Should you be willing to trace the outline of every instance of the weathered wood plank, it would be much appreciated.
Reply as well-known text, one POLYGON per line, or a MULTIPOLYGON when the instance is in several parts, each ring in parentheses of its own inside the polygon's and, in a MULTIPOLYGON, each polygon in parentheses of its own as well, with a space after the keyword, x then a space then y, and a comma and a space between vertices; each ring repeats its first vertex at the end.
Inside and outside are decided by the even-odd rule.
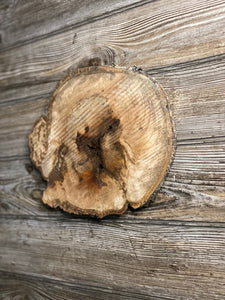
POLYGON ((47 112, 47 99, 38 99, 29 103, 29 106, 26 102, 18 103, 13 105, 9 104, 9 105, 3 107, 0 112, 0 121, 1 131, 0 135, 1 143, 0 147, 1 157, 12 156, 23 156, 29 154, 28 143, 28 136, 32 129, 33 125, 37 119, 37 115, 41 116, 43 114, 47 112))
POLYGON ((225 90, 223 82, 225 81, 225 54, 209 57, 202 59, 190 61, 165 67, 148 70, 148 74, 153 76, 160 82, 167 94, 171 105, 173 106, 173 113, 176 118, 190 117, 194 116, 198 117, 202 115, 208 115, 212 114, 225 113, 225 107, 224 103, 225 99, 225 90))
MULTIPOLYGON (((213 61, 196 63, 195 65, 186 65, 176 68, 170 67, 157 72, 149 70, 164 88, 167 94, 175 120, 178 141, 182 140, 203 138, 207 137, 224 136, 225 132, 225 74, 225 55, 213 61)), ((1 133, 1 138, 2 142, 0 148, 2 157, 7 156, 23 155, 28 153, 27 142, 27 137, 32 128, 34 121, 39 118, 42 114, 46 113, 47 99, 33 99, 35 93, 39 94, 42 90, 42 85, 38 85, 31 89, 30 99, 23 98, 27 90, 16 89, 14 95, 14 99, 8 95, 1 105, 0 117, 1 133), (13 143, 17 144, 17 148, 13 147, 13 143), (19 95, 19 99, 15 98, 19 95)), ((57 82, 50 86, 47 85, 44 94, 53 90, 57 82)))
POLYGON ((58 3, 53 0, 50 0, 46 2, 32 0, 34 1, 22 1, 18 2, 14 1, 9 4, 5 4, 1 9, 1 13, 3 21, 1 25, 2 29, 2 48, 16 47, 15 45, 21 44, 45 37, 51 34, 55 34, 72 28, 74 29, 82 25, 92 23, 100 19, 105 19, 112 15, 119 14, 130 9, 136 9, 140 6, 152 1, 146 0, 139 1, 135 0, 128 0, 122 1, 112 0, 108 1, 100 0, 82 0, 84 1, 67 0, 58 3))
POLYGON ((1 2, 0 17, 3 21, 0 31, 0 78, 1 82, 0 123, 1 128, 0 159, 1 192, 0 196, 0 295, 5 299, 32 297, 38 299, 223 299, 225 294, 225 127, 225 38, 223 33, 225 25, 225 2, 221 0, 162 1, 134 0, 116 1, 86 0, 82 1, 66 0, 57 4, 53 1, 22 1, 1 2), (121 217, 109 217, 101 221, 67 214, 57 209, 51 209, 41 203, 41 195, 46 183, 30 163, 27 137, 36 119, 46 112, 48 100, 58 81, 72 68, 85 65, 93 57, 100 57, 103 64, 137 65, 156 78, 166 92, 174 115, 177 132, 177 150, 174 162, 162 187, 150 206, 136 211, 129 210, 121 217))
POLYGON ((224 36, 222 34, 225 23, 225 1, 195 1, 191 3, 184 1, 180 2, 174 1, 173 5, 165 0, 158 5, 158 1, 147 3, 136 10, 135 8, 120 14, 110 16, 106 19, 98 20, 94 24, 87 24, 77 28, 36 40, 29 44, 19 46, 1 53, 1 71, 0 75, 2 87, 27 82, 31 80, 40 81, 46 81, 62 77, 70 67, 76 67, 91 57, 101 57, 104 65, 114 63, 126 66, 135 64, 148 69, 206 57, 220 54, 225 52, 224 36))
POLYGON ((225 227, 218 223, 207 226, 206 224, 182 223, 137 222, 134 227, 133 221, 118 224, 115 220, 98 222, 94 221, 70 219, 66 222, 47 218, 42 220, 30 219, 25 220, 1 218, 1 246, 1 271, 20 273, 33 276, 40 276, 44 274, 47 279, 63 280, 71 284, 75 282, 78 286, 81 283, 113 290, 128 290, 132 293, 151 297, 185 299, 189 298, 196 299, 214 299, 223 297, 225 292, 224 282, 225 278, 225 227))
MULTIPOLYGON (((72 300, 76 299, 80 300, 101 299, 113 300, 118 299, 151 299, 151 297, 147 295, 139 293, 135 294, 131 291, 124 289, 123 290, 113 289, 106 287, 101 287, 100 283, 97 285, 84 284, 78 281, 77 280, 71 283, 66 282, 61 279, 59 280, 51 280, 47 278, 42 278, 42 276, 35 276, 18 274, 14 273, 4 272, 0 272, 0 289, 1 299, 7 300, 16 299, 30 299, 47 300, 45 299, 60 300, 64 299, 67 300, 72 300)), ((163 297, 157 297, 157 299, 166 299, 163 297)))
POLYGON ((57 82, 55 79, 54 81, 37 83, 33 82, 28 83, 27 81, 25 85, 20 85, 18 86, 14 85, 7 88, 2 88, 1 91, 1 96, 0 106, 1 110, 3 110, 5 106, 17 104, 21 102, 26 102, 28 106, 29 102, 45 98, 45 99, 49 99, 54 89, 56 88, 57 82))
MULTIPOLYGON (((150 206, 142 209, 135 212, 131 211, 125 214, 125 218, 132 218, 136 219, 140 218, 151 219, 169 219, 213 221, 219 221, 223 222, 225 219, 225 204, 224 200, 225 196, 225 142, 217 139, 211 140, 206 143, 200 139, 200 144, 184 145, 178 145, 174 162, 160 191, 150 206)), ((46 184, 41 178, 40 173, 34 169, 30 163, 29 156, 21 159, 17 158, 0 162, 2 171, 2 177, 1 181, 2 187, 0 213, 3 214, 28 215, 50 215, 48 216, 62 215, 67 216, 59 210, 53 210, 42 204, 41 199, 43 190, 45 189, 46 184)))
MULTIPOLYGON (((149 72, 163 85, 168 95, 175 119, 178 141, 178 146, 175 156, 175 160, 161 191, 151 206, 131 215, 137 217, 142 216, 146 218, 178 219, 193 220, 224 221, 225 215, 224 209, 225 185, 224 170, 225 160, 224 156, 225 146, 225 112, 224 97, 225 93, 224 76, 224 55, 217 58, 174 66, 156 70, 151 69, 149 72)), ((30 167, 28 143, 28 136, 35 120, 47 110, 47 99, 34 99, 29 100, 17 99, 10 98, 8 102, 3 103, 1 111, 1 153, 2 159, 1 163, 2 193, 2 202, 1 213, 8 214, 45 214, 50 215, 61 214, 45 207, 41 202, 41 194, 45 184, 41 179, 39 174, 30 167)), ((37 90, 32 90, 32 94, 42 89, 38 86, 37 90)))
POLYGON ((31 297, 39 299, 166 299, 223 299, 225 292, 225 226, 225 83, 225 40, 224 36, 225 16, 225 4, 223 0, 160 1, 136 0, 114 1, 62 1, 57 6, 55 1, 16 1, 1 3, 2 10, 0 14, 2 19, 0 52, 1 108, 0 114, 1 138, 0 151, 1 185, 0 204, 1 226, 0 244, 1 294, 6 299, 31 297), (38 172, 30 165, 27 137, 35 120, 46 111, 48 100, 58 81, 72 68, 84 65, 93 57, 102 58, 102 64, 115 63, 126 66, 139 65, 159 81, 167 93, 176 123, 178 144, 174 162, 162 187, 150 206, 136 211, 129 210, 124 216, 108 218, 102 221, 70 215, 44 206, 40 200, 45 184, 38 172), (175 222, 170 220, 187 220, 191 222, 175 222))
MULTIPOLYGON (((168 96, 175 119, 178 142, 178 147, 174 163, 161 191, 150 208, 146 208, 138 212, 128 212, 128 216, 151 218, 198 220, 220 221, 224 220, 224 158, 225 108, 224 102, 225 88, 224 81, 225 55, 218 55, 212 57, 194 60, 167 66, 152 67, 147 71, 156 78, 163 86, 168 96)), ((47 99, 42 97, 49 96, 58 81, 60 72, 58 72, 55 78, 49 77, 50 82, 46 82, 41 78, 36 82, 28 80, 12 88, 6 86, 2 93, 1 112, 1 171, 3 183, 1 214, 34 214, 55 215, 62 213, 58 211, 53 211, 43 206, 40 200, 42 191, 45 185, 36 171, 30 173, 28 142, 27 138, 35 121, 41 114, 46 113, 47 99)), ((121 32, 130 28, 123 25, 121 32)), ((129 21, 131 33, 134 25, 129 21)))

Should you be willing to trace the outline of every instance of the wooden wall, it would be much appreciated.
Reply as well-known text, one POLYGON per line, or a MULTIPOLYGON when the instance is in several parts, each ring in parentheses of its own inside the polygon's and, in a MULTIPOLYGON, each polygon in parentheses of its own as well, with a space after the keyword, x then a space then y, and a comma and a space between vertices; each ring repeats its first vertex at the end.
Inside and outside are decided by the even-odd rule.
POLYGON ((47 0, 5 0, 0 3, 0 81, 1 90, 0 115, 0 174, 1 178, 0 205, 0 299, 225 299, 225 0, 219 0, 119 0, 47 0), (101 58, 103 65, 117 64, 124 66, 137 65, 154 77, 165 88, 174 116, 177 135, 177 147, 174 162, 162 187, 149 206, 135 211, 129 210, 120 217, 108 217, 102 220, 70 215, 56 209, 51 209, 41 203, 41 196, 46 184, 31 163, 29 156, 28 136, 36 119, 46 112, 49 97, 59 81, 71 69, 87 65, 90 58, 101 58))

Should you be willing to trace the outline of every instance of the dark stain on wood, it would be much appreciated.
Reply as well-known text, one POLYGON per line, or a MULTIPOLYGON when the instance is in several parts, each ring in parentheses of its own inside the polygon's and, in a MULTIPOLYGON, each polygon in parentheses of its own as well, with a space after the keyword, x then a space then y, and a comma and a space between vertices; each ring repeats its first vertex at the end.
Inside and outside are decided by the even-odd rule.
MULTIPOLYGON (((85 181, 90 180, 97 185, 99 189, 107 185, 101 178, 101 174, 104 172, 113 176, 118 176, 118 174, 114 174, 116 170, 118 173, 118 168, 116 169, 112 167, 109 170, 107 167, 104 160, 104 156, 102 150, 102 145, 103 139, 108 133, 112 134, 116 132, 119 128, 120 120, 111 116, 105 119, 99 126, 97 130, 98 131, 94 136, 88 134, 89 130, 89 125, 85 129, 85 134, 81 135, 78 131, 77 133, 75 141, 78 149, 80 152, 84 152, 87 156, 87 160, 89 160, 92 164, 93 168, 92 172, 87 172, 83 175, 76 170, 81 182, 84 178, 85 181)), ((116 148, 118 157, 111 157, 111 161, 118 161, 119 156, 124 157, 123 150, 119 142, 117 140, 112 146, 112 148, 116 148)))
POLYGON ((49 176, 49 185, 52 187, 56 186, 55 185, 55 181, 63 182, 64 178, 64 174, 66 173, 67 169, 66 163, 65 162, 64 157, 68 152, 68 147, 64 144, 62 144, 57 151, 58 151, 57 156, 57 160, 55 165, 49 176))

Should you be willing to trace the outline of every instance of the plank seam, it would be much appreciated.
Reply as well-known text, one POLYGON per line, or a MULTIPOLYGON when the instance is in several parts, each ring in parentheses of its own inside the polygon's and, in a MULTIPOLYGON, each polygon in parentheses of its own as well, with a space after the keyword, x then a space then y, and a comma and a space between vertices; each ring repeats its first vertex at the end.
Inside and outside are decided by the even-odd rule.
MULTIPOLYGON (((95 217, 81 216, 72 215, 68 214, 68 216, 63 212, 64 216, 50 216, 22 215, 0 214, 0 220, 5 221, 9 220, 16 221, 22 220, 25 221, 29 221, 29 220, 41 222, 51 221, 52 222, 59 222, 59 224, 64 226, 68 224, 74 223, 75 228, 78 225, 77 221, 79 220, 79 227, 81 223, 86 224, 91 223, 95 224, 99 224, 100 226, 104 226, 120 228, 126 230, 128 229, 121 225, 133 225, 135 220, 136 225, 162 226, 173 227, 199 228, 214 228, 225 229, 225 222, 196 221, 170 220, 164 219, 166 220, 160 220, 154 219, 154 220, 138 218, 128 218, 120 220, 118 216, 111 216, 104 219, 99 219, 95 217)), ((135 231, 135 227, 133 230, 135 231)))
POLYGON ((206 65, 211 62, 219 62, 225 59, 225 53, 221 53, 221 54, 210 56, 198 59, 190 60, 183 62, 165 66, 157 68, 152 68, 145 70, 149 75, 157 74, 174 72, 175 71, 185 69, 193 66, 206 65))

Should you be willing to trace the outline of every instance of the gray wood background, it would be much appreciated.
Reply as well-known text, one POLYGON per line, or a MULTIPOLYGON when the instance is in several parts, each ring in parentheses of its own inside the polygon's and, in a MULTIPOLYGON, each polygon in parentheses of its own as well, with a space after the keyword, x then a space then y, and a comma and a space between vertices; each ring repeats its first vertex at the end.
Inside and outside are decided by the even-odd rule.
POLYGON ((6 0, 0 2, 0 83, 1 87, 0 118, 0 166, 1 170, 0 235, 0 299, 225 299, 225 1, 215 0, 123 0, 66 0, 62 1, 20 0, 6 0), (122 216, 112 216, 101 220, 67 214, 58 209, 51 209, 41 203, 42 192, 46 184, 31 163, 29 156, 28 137, 34 122, 46 111, 49 97, 58 83, 70 69, 86 65, 90 58, 100 58, 103 65, 117 64, 124 66, 138 65, 158 80, 166 92, 174 115, 177 135, 177 150, 171 169, 162 187, 149 206, 135 211, 129 210, 122 216))

